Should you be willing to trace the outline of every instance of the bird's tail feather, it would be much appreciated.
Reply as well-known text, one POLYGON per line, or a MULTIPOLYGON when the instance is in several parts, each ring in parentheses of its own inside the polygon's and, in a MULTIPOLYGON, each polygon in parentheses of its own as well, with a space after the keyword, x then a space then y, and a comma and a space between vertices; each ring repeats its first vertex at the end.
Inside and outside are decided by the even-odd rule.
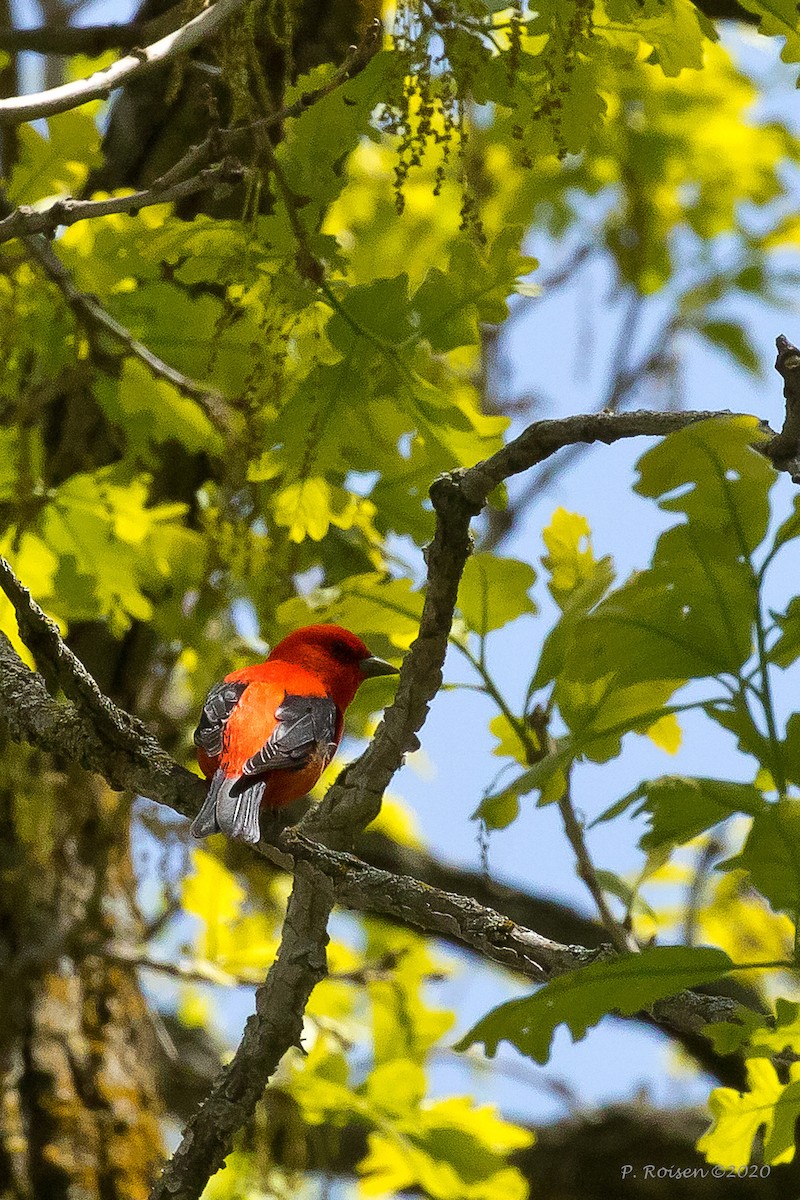
POLYGON ((259 813, 265 785, 262 779, 248 780, 238 777, 227 777, 222 770, 217 770, 212 778, 206 798, 200 811, 191 826, 191 834, 197 838, 202 838, 217 832, 224 832, 227 836, 256 845, 260 839, 259 813))

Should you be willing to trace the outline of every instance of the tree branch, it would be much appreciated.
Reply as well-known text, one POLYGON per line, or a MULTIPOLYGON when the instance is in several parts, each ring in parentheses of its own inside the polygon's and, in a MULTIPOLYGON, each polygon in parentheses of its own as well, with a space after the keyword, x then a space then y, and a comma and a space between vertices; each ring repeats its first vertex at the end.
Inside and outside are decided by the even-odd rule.
POLYGON ((800 350, 781 334, 776 340, 778 352, 775 368, 784 380, 785 418, 781 432, 772 439, 767 448, 767 452, 777 466, 790 472, 794 482, 800 482, 800 350))
POLYGON ((0 221, 0 245, 12 239, 38 234, 52 237, 58 228, 71 226, 79 222, 125 212, 135 217, 142 208, 179 201, 197 193, 210 190, 221 185, 231 185, 240 181, 244 170, 239 162, 228 157, 211 166, 206 167, 193 176, 165 187, 158 180, 149 188, 126 195, 97 200, 78 200, 71 197, 58 201, 44 210, 22 205, 0 221))
POLYGON ((106 99, 112 91, 149 70, 164 63, 213 36, 222 25, 240 9, 244 7, 245 0, 217 0, 213 7, 208 8, 181 27, 144 49, 138 50, 120 59, 105 70, 88 77, 36 94, 0 100, 0 125, 34 120, 70 110, 94 99, 106 99))
POLYGON ((141 208, 179 200, 216 186, 238 182, 242 172, 241 164, 234 158, 221 156, 246 149, 254 136, 288 120, 297 118, 314 105, 335 91, 348 79, 363 68, 379 47, 380 23, 376 21, 370 25, 358 46, 352 47, 342 64, 324 85, 303 94, 291 104, 247 126, 212 131, 205 141, 193 147, 175 164, 147 189, 126 196, 84 201, 68 197, 43 210, 22 206, 8 213, 0 222, 0 244, 13 238, 36 234, 53 235, 59 227, 72 225, 84 220, 120 213, 136 214, 141 208))
POLYGON ((30 52, 45 55, 68 56, 80 54, 95 57, 110 49, 128 50, 150 44, 181 26, 185 13, 181 13, 182 5, 178 4, 160 15, 145 21, 135 20, 125 24, 107 24, 99 25, 26 28, 0 27, 0 49, 11 53, 30 52))
MULTIPOLYGON (((309 862, 332 879, 337 902, 353 910, 391 916, 426 933, 443 936, 479 953, 483 957, 538 983, 578 969, 590 963, 616 957, 616 951, 608 944, 590 950, 582 946, 560 944, 517 924, 493 910, 459 894, 440 891, 407 876, 393 874, 370 866, 352 855, 331 850, 308 839, 296 828, 284 830, 279 843, 296 858, 309 862)), ((650 1013, 657 1025, 679 1036, 700 1034, 706 1024, 722 1021, 735 1021, 742 1007, 731 997, 684 991, 654 1006, 650 1013)))

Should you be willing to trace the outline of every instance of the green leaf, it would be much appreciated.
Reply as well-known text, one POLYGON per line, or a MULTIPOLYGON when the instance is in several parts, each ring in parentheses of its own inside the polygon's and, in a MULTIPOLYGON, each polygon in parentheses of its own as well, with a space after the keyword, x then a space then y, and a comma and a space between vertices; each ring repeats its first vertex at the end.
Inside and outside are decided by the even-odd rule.
POLYGON ((151 601, 142 589, 144 581, 153 577, 154 545, 152 539, 158 529, 186 512, 183 504, 148 506, 149 478, 143 475, 128 479, 115 468, 103 468, 93 473, 72 474, 56 491, 40 516, 41 535, 60 560, 54 588, 59 609, 69 621, 108 618, 113 633, 121 634, 133 619, 150 620, 154 616, 151 601))
POLYGON ((789 717, 786 727, 786 736, 779 746, 779 750, 781 765, 785 771, 789 782, 800 785, 800 714, 794 713, 789 717))
POLYGON ((540 1063, 547 1061, 553 1036, 558 1025, 567 1024, 574 1041, 582 1039, 589 1028, 607 1014, 632 1015, 662 999, 699 984, 712 982, 725 976, 733 965, 727 954, 715 948, 670 946, 645 948, 640 954, 632 954, 607 962, 597 962, 559 977, 545 984, 532 996, 504 1004, 486 1015, 454 1047, 462 1051, 477 1042, 482 1042, 489 1057, 494 1056, 500 1041, 508 1041, 524 1055, 540 1063))
MULTIPOLYGON (((336 88, 303 111, 298 117, 288 120, 276 152, 293 194, 303 199, 302 218, 305 228, 310 231, 317 229, 328 205, 341 191, 346 181, 342 165, 350 151, 355 149, 361 137, 370 130, 370 118, 376 107, 385 102, 386 74, 390 70, 391 54, 382 50, 342 88, 336 88)), ((290 104, 304 94, 327 84, 335 68, 328 62, 299 77, 284 93, 284 103, 290 104)))
POLYGON ((668 437, 640 459, 637 492, 658 499, 662 510, 683 513, 684 521, 664 532, 657 543, 651 566, 606 597, 575 629, 562 674, 566 680, 583 682, 590 687, 608 676, 619 686, 647 681, 671 681, 738 671, 751 655, 758 589, 749 556, 765 535, 769 517, 768 493, 776 472, 751 443, 762 438, 754 418, 738 418, 700 422, 668 437))
POLYGON ((541 688, 559 675, 575 630, 585 616, 604 596, 615 578, 611 557, 596 559, 592 548, 589 524, 585 517, 558 507, 549 524, 542 532, 548 553, 542 559, 542 563, 549 573, 548 589, 562 612, 561 617, 545 640, 533 682, 533 688, 541 688))
POLYGON ((437 1200, 525 1200, 528 1188, 519 1170, 508 1165, 508 1154, 531 1145, 534 1137, 530 1132, 499 1118, 490 1106, 476 1106, 467 1097, 454 1097, 430 1102, 411 1117, 389 1128, 383 1127, 369 1135, 369 1152, 358 1168, 363 1180, 363 1190, 370 1194, 383 1196, 419 1190, 437 1200))
POLYGON ((728 1087, 713 1090, 708 1101, 713 1123, 696 1146, 709 1161, 729 1170, 745 1168, 751 1161, 754 1140, 761 1127, 765 1129, 763 1160, 768 1165, 792 1161, 795 1152, 794 1127, 800 1112, 800 1064, 793 1063, 789 1070, 789 1083, 781 1083, 771 1062, 763 1057, 748 1060, 746 1067, 749 1091, 740 1093, 728 1087))
POLYGON ((734 360, 752 374, 758 376, 761 372, 761 364, 757 353, 743 325, 730 321, 707 320, 698 324, 698 332, 714 345, 728 352, 734 360))
POLYGON ((306 596, 296 597, 280 606, 277 616, 280 627, 289 630, 303 624, 331 621, 342 624, 368 639, 373 650, 378 653, 376 635, 383 639, 386 646, 397 648, 406 649, 417 634, 424 600, 423 595, 414 590, 411 579, 396 579, 376 573, 348 577, 340 586, 320 589, 306 596))
POLYGON ((512 787, 494 794, 488 793, 483 797, 478 807, 471 815, 471 819, 483 821, 488 830, 497 830, 506 828, 518 818, 520 811, 519 791, 512 787))
POLYGON ((781 57, 785 62, 800 62, 800 32, 798 28, 798 17, 796 3, 792 0, 742 0, 742 4, 745 9, 759 17, 759 32, 768 37, 775 36, 783 37, 784 41, 781 57))
POLYGON ((87 107, 59 114, 48 119, 46 137, 29 124, 22 124, 17 131, 17 147, 14 166, 6 189, 9 200, 14 204, 30 204, 45 199, 78 194, 88 176, 90 168, 99 162, 100 136, 91 112, 87 107))
POLYGON ((428 273, 413 298, 412 307, 415 313, 418 334, 429 341, 434 351, 445 352, 464 346, 479 343, 479 323, 500 324, 508 315, 507 301, 510 292, 517 289, 517 281, 520 275, 529 273, 537 265, 535 260, 521 256, 518 248, 523 236, 520 229, 511 228, 503 231, 482 254, 467 236, 455 240, 446 272, 434 267, 428 273))
POLYGON ((574 760, 577 750, 571 738, 556 739, 554 751, 535 763, 500 791, 485 795, 472 817, 483 820, 489 828, 504 828, 519 814, 519 797, 535 790, 540 791, 542 804, 558 801, 566 791, 566 776, 574 760))
POLYGON ((706 37, 716 35, 713 26, 704 19, 693 4, 686 0, 646 0, 634 3, 629 0, 607 0, 605 7, 608 16, 609 28, 600 23, 597 31, 611 41, 618 40, 624 45, 632 38, 653 46, 648 62, 656 63, 667 77, 676 77, 686 68, 700 69, 703 65, 703 54, 706 37))
POLYGON ((600 816, 593 824, 610 820, 630 808, 634 817, 647 813, 650 827, 640 840, 640 846, 647 854, 665 847, 681 845, 737 813, 757 814, 763 810, 765 802, 760 792, 751 785, 723 781, 711 778, 695 778, 676 776, 664 776, 652 781, 645 781, 600 816))
POLYGON ((349 288, 341 302, 341 307, 336 309, 327 327, 327 334, 332 344, 343 355, 349 355, 361 337, 375 338, 392 346, 408 337, 413 332, 409 315, 408 275, 402 274, 394 278, 381 278, 370 284, 349 288))
POLYGON ((370 513, 375 510, 369 501, 361 501, 343 488, 332 487, 324 478, 310 477, 298 482, 290 484, 274 495, 273 502, 274 521, 279 525, 287 528, 289 540, 293 542, 301 542, 307 537, 321 542, 332 525, 342 529, 351 529, 364 514, 365 505, 369 506, 370 513))
POLYGON ((459 587, 458 606, 469 628, 482 637, 524 614, 536 612, 536 606, 528 594, 535 581, 535 572, 531 566, 518 560, 498 557, 488 553, 476 553, 467 560, 459 587))
POLYGON ((800 1003, 779 998, 775 1002, 774 1025, 770 1017, 762 1017, 760 1022, 752 1024, 749 1033, 749 1044, 754 1051, 765 1056, 782 1055, 788 1051, 796 1055, 800 1052, 800 1003))
POLYGON ((753 886, 765 896, 774 911, 787 913, 794 919, 800 910, 800 800, 783 798, 766 805, 754 817, 751 829, 742 851, 719 865, 720 870, 746 869, 749 873, 753 886))
POLYGON ((790 541, 800 536, 800 496, 794 496, 791 515, 783 521, 777 530, 773 539, 770 555, 790 541))
POLYGON ((710 702, 702 707, 705 714, 721 726, 736 736, 738 749, 743 753, 751 755, 764 767, 770 764, 772 753, 769 741, 760 731, 754 722, 744 698, 740 693, 724 702, 710 702))
POLYGON ((556 681, 554 696, 562 716, 571 731, 571 745, 575 757, 585 757, 595 762, 606 762, 620 753, 622 737, 629 732, 645 734, 666 716, 664 706, 683 681, 664 679, 624 686, 612 675, 601 676, 592 681, 571 679, 566 674, 556 681))
POLYGON ((218 456, 223 450, 223 439, 197 402, 185 396, 164 380, 157 379, 136 359, 126 357, 117 386, 109 380, 98 381, 97 397, 110 422, 127 442, 129 451, 148 463, 155 461, 155 448, 172 440, 192 452, 204 451, 218 456))
POLYGON ((638 462, 639 478, 634 489, 644 496, 658 499, 663 511, 684 513, 698 530, 714 531, 733 544, 737 555, 751 553, 765 536, 769 518, 768 493, 777 476, 767 459, 754 447, 768 439, 753 416, 736 416, 698 422, 670 435, 645 454, 638 462))
POLYGON ((426 1076, 422 1067, 411 1060, 403 1058, 395 1058, 377 1065, 367 1079, 366 1094, 371 1108, 378 1113, 387 1114, 392 1117, 401 1117, 416 1109, 426 1094, 426 1076))
POLYGON ((610 557, 597 560, 592 549, 590 526, 585 517, 559 507, 554 512, 550 523, 542 532, 547 551, 541 562, 549 573, 548 588, 562 612, 578 601, 585 612, 601 598, 613 579, 613 569, 610 557))
POLYGON ((498 743, 493 749, 493 754, 502 757, 507 756, 526 766, 530 764, 529 748, 522 739, 517 729, 505 715, 500 713, 489 722, 489 731, 498 738, 498 743))
POLYGON ((304 1120, 310 1124, 336 1128, 343 1126, 355 1115, 361 1116, 359 1101, 349 1083, 349 1069, 346 1057, 340 1050, 331 1050, 326 1039, 320 1038, 312 1046, 303 1064, 303 1069, 296 1072, 290 1081, 290 1090, 302 1113, 304 1120))
POLYGON ((774 614, 774 619, 781 632, 778 638, 769 649, 767 655, 767 660, 784 669, 793 664, 800 655, 800 597, 794 597, 790 602, 784 614, 774 614))

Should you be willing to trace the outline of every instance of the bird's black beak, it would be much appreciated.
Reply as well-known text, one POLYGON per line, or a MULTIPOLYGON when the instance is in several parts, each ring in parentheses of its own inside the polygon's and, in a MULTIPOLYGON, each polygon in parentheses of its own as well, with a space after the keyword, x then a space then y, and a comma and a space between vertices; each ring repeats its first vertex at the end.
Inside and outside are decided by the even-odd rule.
POLYGON ((371 656, 360 660, 359 667, 364 678, 370 678, 395 674, 399 674, 399 668, 382 659, 375 656, 371 656))

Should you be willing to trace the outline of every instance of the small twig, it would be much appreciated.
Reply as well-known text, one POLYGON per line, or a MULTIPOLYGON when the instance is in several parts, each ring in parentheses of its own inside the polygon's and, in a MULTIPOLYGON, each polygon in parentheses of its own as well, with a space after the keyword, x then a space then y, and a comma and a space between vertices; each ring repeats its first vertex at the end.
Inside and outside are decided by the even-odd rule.
POLYGON ((569 778, 566 789, 558 805, 567 838, 575 855, 579 874, 593 898, 603 925, 618 952, 638 952, 639 948, 634 938, 615 917, 607 902, 585 839, 583 827, 579 821, 572 802, 569 778))
POLYGON ((36 234, 23 238, 24 246, 48 277, 59 289, 75 314, 90 330, 108 335, 121 346, 124 354, 141 362, 153 376, 170 384, 182 394, 199 402, 213 422, 229 428, 231 421, 231 414, 222 395, 216 390, 206 388, 175 368, 168 365, 135 337, 107 311, 96 297, 80 291, 75 285, 69 272, 43 235, 36 234))
POLYGON ((331 94, 364 68, 380 47, 382 25, 376 18, 368 27, 358 45, 351 47, 342 63, 326 83, 301 95, 297 100, 281 109, 244 126, 211 131, 203 142, 191 147, 178 161, 153 184, 153 188, 166 188, 194 174, 224 153, 243 154, 251 148, 255 137, 291 119, 297 119, 306 111, 331 94))
POLYGON ((218 0, 212 7, 208 8, 181 27, 147 47, 120 59, 108 68, 84 79, 80 79, 40 93, 0 100, 0 124, 12 124, 50 116, 73 109, 91 100, 107 98, 111 92, 134 78, 190 49, 213 36, 222 25, 244 6, 246 0, 218 0))
POLYGON ((252 986, 259 982, 259 978, 246 978, 226 971, 208 960, 179 958, 173 959, 155 958, 145 950, 111 944, 103 947, 99 953, 107 960, 136 969, 147 970, 185 982, 204 983, 228 987, 252 986))
POLYGON ((99 200, 78 200, 70 197, 56 202, 44 210, 22 205, 0 221, 0 244, 14 238, 40 234, 51 238, 58 228, 71 226, 79 222, 126 212, 134 217, 142 208, 179 201, 195 194, 226 184, 233 184, 241 180, 243 173, 242 165, 233 159, 225 159, 215 165, 205 168, 196 175, 167 187, 159 186, 158 182, 145 190, 99 200))

